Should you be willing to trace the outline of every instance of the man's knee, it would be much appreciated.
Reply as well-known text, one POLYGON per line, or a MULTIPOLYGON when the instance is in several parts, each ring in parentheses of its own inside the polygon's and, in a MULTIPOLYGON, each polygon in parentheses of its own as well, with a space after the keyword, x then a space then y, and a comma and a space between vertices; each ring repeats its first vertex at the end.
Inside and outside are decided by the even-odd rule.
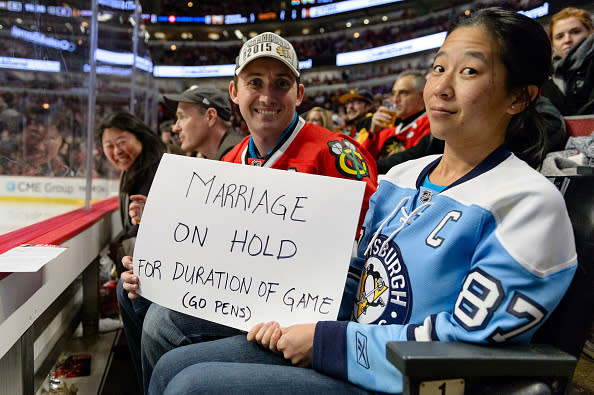
POLYGON ((178 326, 175 315, 181 314, 160 305, 153 303, 149 308, 146 314, 142 330, 142 338, 143 346, 151 347, 151 344, 158 343, 160 347, 167 349, 183 344, 185 336, 178 326))
POLYGON ((160 338, 162 335, 162 327, 170 325, 166 312, 167 309, 157 304, 153 303, 147 311, 145 318, 142 332, 143 332, 142 337, 148 336, 150 338, 160 338))

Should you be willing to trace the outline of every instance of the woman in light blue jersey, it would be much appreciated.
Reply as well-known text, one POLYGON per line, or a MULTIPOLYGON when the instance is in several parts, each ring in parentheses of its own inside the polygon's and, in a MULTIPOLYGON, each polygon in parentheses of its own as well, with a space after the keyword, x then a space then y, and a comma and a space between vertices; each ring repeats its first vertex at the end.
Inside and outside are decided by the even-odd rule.
POLYGON ((347 283, 345 294, 351 296, 353 316, 351 321, 331 321, 282 327, 274 321, 255 325, 247 335, 182 347, 163 355, 153 373, 148 393, 184 394, 203 393, 335 393, 339 394, 396 393, 402 391, 402 375, 384 356, 387 341, 460 341, 478 343, 529 342, 536 330, 557 306, 571 281, 576 268, 576 255, 571 225, 561 195, 551 183, 530 166, 542 162, 546 134, 533 102, 549 74, 551 50, 547 36, 540 24, 515 12, 487 8, 462 21, 450 31, 436 57, 423 94, 434 137, 445 140, 444 154, 409 161, 391 169, 371 199, 357 255, 351 262, 351 272, 361 273, 358 285, 347 283))

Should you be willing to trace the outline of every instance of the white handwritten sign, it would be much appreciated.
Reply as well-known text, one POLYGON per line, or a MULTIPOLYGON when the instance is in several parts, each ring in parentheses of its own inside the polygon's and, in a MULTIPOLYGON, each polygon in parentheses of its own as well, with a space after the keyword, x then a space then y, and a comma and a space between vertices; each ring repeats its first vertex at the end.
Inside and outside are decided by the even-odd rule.
POLYGON ((0 272, 35 272, 61 254, 66 251, 67 247, 46 244, 40 245, 27 244, 15 247, 1 254, 0 255, 0 272))
POLYGON ((155 176, 143 214, 134 253, 134 271, 140 278, 140 294, 156 303, 181 312, 240 329, 247 330, 257 323, 276 319, 283 325, 336 319, 345 283, 365 186, 363 182, 165 154, 155 176))

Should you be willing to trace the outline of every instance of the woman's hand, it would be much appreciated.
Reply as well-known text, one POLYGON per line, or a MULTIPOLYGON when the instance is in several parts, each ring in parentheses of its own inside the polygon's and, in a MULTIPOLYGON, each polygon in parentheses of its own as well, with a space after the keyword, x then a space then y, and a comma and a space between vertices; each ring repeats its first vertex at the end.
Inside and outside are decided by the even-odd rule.
POLYGON ((129 216, 131 220, 131 223, 135 225, 140 223, 141 218, 144 207, 146 203, 147 197, 144 195, 131 195, 130 198, 131 202, 129 206, 129 216))
POLYGON ((279 353, 277 347, 277 343, 282 334, 279 322, 271 321, 272 322, 262 323, 258 324, 251 328, 247 335, 247 340, 249 341, 258 343, 263 346, 270 349, 274 353, 279 353))
POLYGON ((141 297, 136 292, 139 287, 139 278, 133 272, 133 260, 131 256, 124 256, 122 259, 122 263, 124 267, 128 270, 121 274, 121 278, 123 282, 123 288, 128 291, 128 297, 131 299, 135 299, 141 297))
POLYGON ((311 367, 312 359, 313 342, 314 338, 316 323, 310 324, 300 324, 291 326, 286 328, 282 328, 282 334, 276 345, 278 351, 282 352, 285 359, 290 360, 293 365, 304 367, 311 367))
POLYGON ((275 353, 282 354, 284 358, 290 360, 293 365, 304 367, 310 367, 312 358, 313 342, 316 324, 302 324, 281 328, 278 322, 271 321, 267 323, 261 323, 254 326, 247 334, 247 340, 258 343, 275 353))

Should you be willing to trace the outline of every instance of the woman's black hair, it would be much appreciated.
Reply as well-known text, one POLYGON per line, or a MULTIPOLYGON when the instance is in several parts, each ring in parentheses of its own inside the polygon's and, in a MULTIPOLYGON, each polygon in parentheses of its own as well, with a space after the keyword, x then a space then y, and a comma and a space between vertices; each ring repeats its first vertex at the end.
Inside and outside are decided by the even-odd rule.
POLYGON ((461 19, 451 28, 450 32, 460 27, 481 27, 494 37, 499 44, 502 62, 507 70, 506 85, 507 90, 511 92, 520 92, 526 106, 523 111, 513 116, 507 128, 505 143, 507 148, 534 168, 540 166, 547 151, 547 132, 543 117, 536 111, 534 100, 531 101, 527 89, 528 85, 534 85, 540 88, 548 78, 551 72, 551 46, 547 34, 541 25, 534 20, 517 12, 498 8, 487 8, 474 13, 470 17, 461 19))
POLYGON ((138 182, 138 178, 143 176, 143 173, 161 159, 162 155, 166 152, 166 146, 154 132, 145 124, 140 120, 131 114, 124 112, 116 112, 106 116, 100 123, 97 129, 96 134, 97 139, 101 141, 105 129, 110 128, 117 128, 132 133, 142 143, 142 149, 140 153, 129 169, 123 174, 120 187, 121 191, 128 193, 130 192, 135 182, 138 182))

